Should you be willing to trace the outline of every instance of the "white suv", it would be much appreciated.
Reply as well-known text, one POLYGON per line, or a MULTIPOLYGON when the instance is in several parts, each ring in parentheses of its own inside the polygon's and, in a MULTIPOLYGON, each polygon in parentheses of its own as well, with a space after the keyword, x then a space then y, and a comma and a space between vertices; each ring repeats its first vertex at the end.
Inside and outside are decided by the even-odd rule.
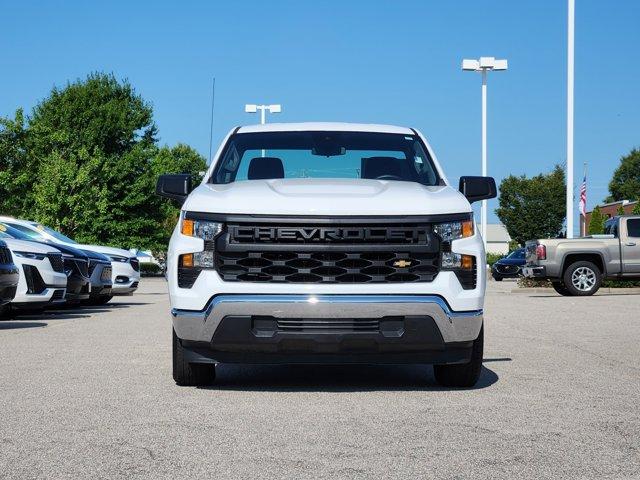
POLYGON ((64 303, 67 284, 67 277, 64 271, 63 253, 53 247, 33 242, 1 237, 12 253, 13 260, 19 271, 19 280, 15 296, 10 304, 12 308, 38 309, 60 303, 64 303))
POLYGON ((131 295, 138 287, 140 279, 140 270, 138 258, 127 250, 105 246, 80 244, 59 232, 36 222, 0 216, 0 221, 24 233, 37 241, 49 241, 81 249, 89 250, 103 254, 110 258, 112 269, 112 284, 111 295, 131 295))
POLYGON ((424 137, 414 129, 379 125, 316 123, 308 124, 275 124, 235 128, 226 138, 200 185, 192 191, 188 175, 164 175, 158 180, 157 193, 182 203, 181 216, 170 241, 167 267, 173 329, 173 377, 179 385, 192 385, 213 382, 216 362, 265 363, 434 363, 436 381, 448 386, 469 387, 475 384, 481 372, 483 345, 483 304, 486 272, 484 246, 475 226, 470 202, 496 196, 495 181, 486 177, 461 177, 458 190, 451 186, 424 137))

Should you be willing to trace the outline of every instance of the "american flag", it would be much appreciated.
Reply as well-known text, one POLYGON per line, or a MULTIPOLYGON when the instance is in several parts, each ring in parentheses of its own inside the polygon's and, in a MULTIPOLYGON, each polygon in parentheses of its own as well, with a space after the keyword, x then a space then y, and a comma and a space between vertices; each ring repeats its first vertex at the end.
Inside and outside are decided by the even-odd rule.
POLYGON ((586 173, 585 173, 582 184, 581 183, 580 190, 580 194, 579 207, 580 213, 584 216, 586 216, 586 192, 587 188, 586 181, 586 173))

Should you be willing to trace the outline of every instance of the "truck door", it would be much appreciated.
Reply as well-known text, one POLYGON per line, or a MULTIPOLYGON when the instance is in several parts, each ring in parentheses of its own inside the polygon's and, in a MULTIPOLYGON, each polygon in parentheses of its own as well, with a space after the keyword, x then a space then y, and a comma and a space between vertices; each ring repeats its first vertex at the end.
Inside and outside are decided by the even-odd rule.
POLYGON ((640 218, 629 218, 622 220, 626 221, 625 235, 621 239, 621 243, 623 267, 623 272, 626 274, 636 274, 640 275, 640 218))

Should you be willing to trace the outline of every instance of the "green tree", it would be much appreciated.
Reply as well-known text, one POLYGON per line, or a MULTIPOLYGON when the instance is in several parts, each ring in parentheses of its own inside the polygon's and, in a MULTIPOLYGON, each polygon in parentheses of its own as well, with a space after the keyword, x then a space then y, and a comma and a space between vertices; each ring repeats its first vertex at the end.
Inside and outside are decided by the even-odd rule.
POLYGON ((26 147, 26 138, 27 134, 24 115, 22 109, 18 109, 13 119, 7 118, 0 118, 0 213, 12 215, 16 215, 23 211, 29 204, 28 198, 25 194, 33 183, 33 171, 26 147))
POLYGON ((640 215, 640 199, 638 199, 637 202, 634 207, 632 211, 632 214, 635 215, 640 215))
POLYGON ((629 154, 620 159, 620 164, 614 173, 612 179, 609 184, 609 190, 610 194, 606 201, 611 202, 627 199, 640 198, 640 150, 633 148, 629 154))
POLYGON ((204 158, 188 146, 158 147, 151 106, 125 81, 120 82, 112 75, 96 73, 72 83, 62 89, 54 88, 49 96, 36 106, 26 125, 20 110, 14 120, 3 119, 0 125, 0 167, 4 167, 0 179, 0 205, 4 211, 20 217, 32 218, 57 229, 82 242, 149 249, 158 252, 165 250, 178 210, 155 194, 155 184, 159 173, 195 173, 206 168, 204 158))
POLYGON ((47 154, 52 151, 77 151, 84 147, 90 154, 97 150, 106 156, 126 154, 139 143, 154 144, 157 130, 153 120, 152 106, 136 93, 128 81, 118 81, 113 74, 92 73, 84 80, 78 80, 61 89, 54 87, 48 97, 34 108, 29 125, 33 142, 31 149, 33 154, 47 154))
POLYGON ((507 229, 512 239, 522 245, 528 240, 537 238, 556 237, 561 231, 565 215, 565 181, 564 170, 557 164, 550 173, 537 175, 531 178, 524 176, 511 176, 504 178, 500 184, 499 208, 495 210, 498 217, 507 229))
POLYGON ((617 210, 616 215, 620 216, 625 214, 625 213, 624 209, 622 205, 619 205, 617 208, 617 210))
POLYGON ((599 234, 603 234, 605 229, 605 225, 606 217, 603 215, 599 206, 596 206, 593 210, 591 214, 588 231, 589 235, 599 234))

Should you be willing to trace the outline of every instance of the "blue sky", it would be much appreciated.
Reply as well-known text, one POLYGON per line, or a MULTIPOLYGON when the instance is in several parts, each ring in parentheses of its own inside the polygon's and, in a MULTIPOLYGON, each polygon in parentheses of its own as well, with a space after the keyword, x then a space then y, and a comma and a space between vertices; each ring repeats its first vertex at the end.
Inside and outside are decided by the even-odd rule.
MULTIPOLYGON (((416 127, 428 137, 450 178, 480 173, 480 76, 460 70, 460 59, 489 56, 509 59, 509 71, 489 75, 489 173, 498 180, 510 174, 537 174, 565 161, 566 47, 566 0, 428 2, 424 1, 271 1, 229 2, 48 2, 2 2, 0 71, 0 115, 11 115, 17 107, 31 108, 52 89, 98 69, 129 80, 153 106, 162 144, 188 143, 208 156, 211 85, 212 76, 217 77, 214 146, 234 125, 254 123, 258 118, 242 112, 245 102, 281 103, 284 108, 277 121, 349 121, 399 124, 416 127)), ((576 192, 582 177, 582 162, 589 162, 589 207, 607 195, 607 184, 621 156, 640 144, 640 1, 576 0, 576 105, 575 132, 576 192)))

